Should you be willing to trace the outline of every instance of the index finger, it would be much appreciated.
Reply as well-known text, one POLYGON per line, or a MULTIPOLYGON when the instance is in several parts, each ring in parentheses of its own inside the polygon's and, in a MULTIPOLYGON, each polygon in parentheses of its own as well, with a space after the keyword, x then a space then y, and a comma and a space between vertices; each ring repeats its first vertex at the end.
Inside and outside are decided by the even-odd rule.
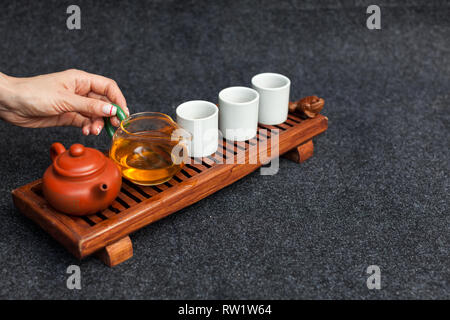
POLYGON ((120 106, 127 112, 128 110, 126 100, 124 96, 119 87, 115 81, 109 78, 99 75, 94 74, 86 73, 90 86, 91 91, 98 94, 106 97, 112 102, 120 106))

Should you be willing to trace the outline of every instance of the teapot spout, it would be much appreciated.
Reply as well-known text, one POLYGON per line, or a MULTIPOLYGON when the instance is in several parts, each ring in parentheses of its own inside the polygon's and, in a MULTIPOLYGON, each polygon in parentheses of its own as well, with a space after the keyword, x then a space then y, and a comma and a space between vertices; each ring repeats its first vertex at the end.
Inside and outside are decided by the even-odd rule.
POLYGON ((109 186, 105 183, 100 183, 99 186, 100 191, 102 192, 106 192, 109 188, 109 186))
POLYGON ((52 144, 50 150, 50 156, 52 161, 54 161, 58 155, 59 155, 65 152, 66 150, 64 146, 60 143, 58 142, 56 142, 52 144))

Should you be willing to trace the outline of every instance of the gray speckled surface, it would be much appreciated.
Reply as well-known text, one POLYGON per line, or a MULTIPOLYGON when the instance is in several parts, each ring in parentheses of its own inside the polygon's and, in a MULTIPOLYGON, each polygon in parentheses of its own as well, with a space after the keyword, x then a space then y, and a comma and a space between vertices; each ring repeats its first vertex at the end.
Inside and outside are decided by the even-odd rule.
POLYGON ((77 1, 82 11, 82 31, 68 31, 65 26, 67 1, 23 2, 2 2, 0 9, 0 71, 11 75, 26 76, 57 71, 75 67, 114 78, 122 88, 132 112, 151 110, 174 114, 175 106, 186 100, 203 99, 214 101, 220 89, 232 85, 249 85, 251 75, 270 70, 287 75, 292 81, 291 97, 295 99, 315 93, 326 99, 324 112, 330 119, 328 131, 316 140, 315 156, 300 166, 282 159, 276 176, 261 176, 257 172, 190 207, 133 234, 135 257, 112 270, 93 258, 78 262, 61 246, 14 208, 10 194, 11 190, 41 176, 49 164, 48 149, 52 142, 61 140, 66 146, 77 141, 100 149, 108 146, 108 137, 85 137, 75 128, 24 129, 0 122, 2 160, 0 198, 0 298, 200 298, 217 299, 240 298, 365 298, 450 298, 449 237, 449 199, 450 7, 447 1, 378 2, 382 11, 382 31, 369 31, 365 26, 366 2, 309 1, 305 2, 235 1, 182 2, 162 1, 125 3, 77 1), (69 264, 79 264, 82 272, 82 291, 66 290, 66 269, 69 264), (380 265, 382 274, 382 290, 372 292, 366 288, 366 267, 372 264, 380 265))

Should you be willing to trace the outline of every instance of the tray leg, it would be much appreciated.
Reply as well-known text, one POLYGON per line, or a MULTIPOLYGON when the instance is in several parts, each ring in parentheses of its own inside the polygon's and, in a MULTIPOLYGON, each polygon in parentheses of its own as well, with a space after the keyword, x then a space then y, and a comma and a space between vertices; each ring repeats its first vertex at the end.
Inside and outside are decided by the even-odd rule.
POLYGON ((127 236, 109 245, 102 249, 97 253, 97 257, 107 265, 111 267, 115 266, 127 260, 133 256, 133 251, 131 239, 127 236))
POLYGON ((301 163, 305 161, 313 155, 314 147, 313 142, 314 141, 310 140, 306 142, 289 151, 285 154, 282 156, 297 163, 301 163))

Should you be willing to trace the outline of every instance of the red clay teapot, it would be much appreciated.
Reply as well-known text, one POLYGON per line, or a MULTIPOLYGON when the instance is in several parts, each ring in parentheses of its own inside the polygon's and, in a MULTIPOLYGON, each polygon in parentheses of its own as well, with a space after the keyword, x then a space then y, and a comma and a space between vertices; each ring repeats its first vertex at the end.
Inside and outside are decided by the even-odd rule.
POLYGON ((114 201, 120 190, 122 181, 121 176, 121 172, 115 163, 98 150, 91 148, 87 148, 80 144, 73 144, 67 151, 62 144, 57 142, 53 144, 50 149, 50 155, 53 162, 44 173, 43 180, 43 193, 47 201, 57 210, 64 213, 79 216, 93 214, 108 207, 108 205, 114 201))

